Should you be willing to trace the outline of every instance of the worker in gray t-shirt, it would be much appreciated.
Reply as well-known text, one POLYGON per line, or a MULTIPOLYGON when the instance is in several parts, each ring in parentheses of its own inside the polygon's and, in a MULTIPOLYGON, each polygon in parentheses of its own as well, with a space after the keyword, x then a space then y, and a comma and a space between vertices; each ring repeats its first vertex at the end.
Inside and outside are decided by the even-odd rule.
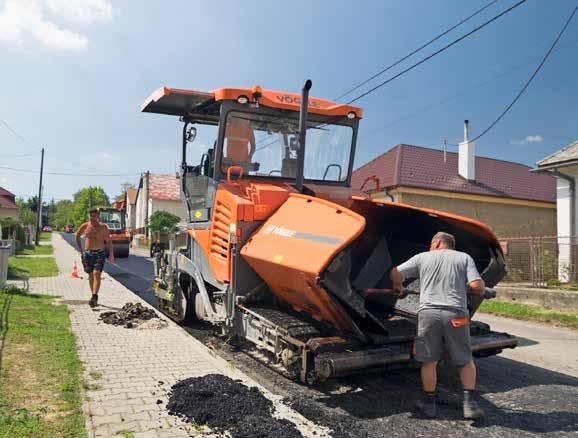
POLYGON ((478 418, 484 415, 475 398, 476 370, 471 351, 467 299, 468 294, 484 295, 485 286, 470 255, 455 250, 455 239, 451 234, 439 232, 432 239, 429 252, 417 254, 391 271, 390 276, 395 290, 403 294, 403 281, 420 278, 420 302, 418 316, 418 325, 415 346, 415 359, 422 363, 421 372, 424 396, 416 403, 417 408, 428 417, 436 416, 436 404, 437 364, 446 350, 453 364, 461 367, 460 376, 464 391, 464 417, 469 419, 478 418))

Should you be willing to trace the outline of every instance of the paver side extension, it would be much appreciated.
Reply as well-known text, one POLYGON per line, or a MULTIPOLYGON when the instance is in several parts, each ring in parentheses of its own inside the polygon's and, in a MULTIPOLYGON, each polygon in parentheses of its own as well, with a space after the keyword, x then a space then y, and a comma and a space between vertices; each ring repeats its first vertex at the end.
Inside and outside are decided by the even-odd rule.
MULTIPOLYGON (((62 296, 71 311, 70 315, 72 328, 77 340, 79 358, 84 363, 86 386, 86 400, 84 406, 87 417, 86 425, 90 436, 113 436, 121 431, 131 432, 137 436, 190 436, 200 433, 180 420, 168 415, 165 408, 167 398, 164 390, 182 378, 217 373, 243 380, 247 385, 258 386, 255 382, 211 353, 204 345, 189 335, 176 324, 168 319, 168 327, 160 330, 137 330, 105 324, 99 321, 99 312, 118 309, 128 302, 139 302, 145 306, 152 307, 108 275, 104 275, 99 296, 99 307, 93 310, 87 304, 90 294, 87 279, 70 279, 70 274, 74 260, 81 266, 79 255, 60 235, 55 233, 52 239, 54 253, 60 273, 57 277, 30 278, 30 292, 62 296), (159 381, 165 382, 159 389, 159 381)), ((283 417, 295 422, 304 435, 324 435, 323 431, 297 413, 282 405, 277 397, 265 391, 266 395, 272 399, 283 417)))

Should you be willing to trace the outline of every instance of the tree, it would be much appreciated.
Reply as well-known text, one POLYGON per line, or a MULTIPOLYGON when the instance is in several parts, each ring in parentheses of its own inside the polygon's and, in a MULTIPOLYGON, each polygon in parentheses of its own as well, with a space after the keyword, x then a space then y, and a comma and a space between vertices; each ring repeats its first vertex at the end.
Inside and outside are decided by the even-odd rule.
POLYGON ((127 182, 125 182, 121 184, 121 192, 124 193, 126 192, 128 188, 135 188, 135 185, 133 183, 127 182))
POLYGON ((72 201, 68 200, 59 200, 55 205, 55 210, 52 219, 52 226, 57 229, 64 229, 67 224, 73 224, 73 211, 74 205, 72 201))
POLYGON ((36 215, 29 207, 25 206, 21 206, 20 208, 19 217, 19 222, 23 225, 29 225, 36 224, 36 215))
POLYGON ((17 224, 16 223, 12 218, 8 217, 1 219, 0 220, 0 230, 1 232, 0 239, 9 239, 13 237, 15 228, 17 224))
POLYGON ((35 213, 37 212, 38 202, 38 197, 36 196, 31 196, 33 197, 29 197, 27 201, 25 201, 26 205, 35 213))
POLYGON ((159 210, 155 212, 150 216, 149 221, 149 227, 152 232, 157 231, 167 233, 169 233, 175 230, 177 224, 179 223, 180 219, 179 217, 173 214, 166 211, 159 210))
POLYGON ((121 185, 121 191, 119 195, 115 197, 116 202, 121 201, 125 198, 125 195, 128 189, 130 188, 134 189, 135 187, 136 186, 132 183, 128 182, 123 182, 121 185))
POLYGON ((22 198, 17 198, 16 203, 19 208, 19 222, 24 225, 36 224, 36 215, 34 211, 29 207, 29 203, 22 198))
POLYGON ((43 202, 42 213, 42 223, 45 224, 49 224, 53 226, 52 222, 53 218, 56 208, 56 204, 54 199, 51 199, 50 203, 43 202))
POLYGON ((88 211, 92 208, 107 206, 109 206, 109 198, 101 187, 92 187, 92 186, 80 190, 74 194, 74 203, 71 216, 72 223, 76 229, 77 228, 88 219, 88 211))

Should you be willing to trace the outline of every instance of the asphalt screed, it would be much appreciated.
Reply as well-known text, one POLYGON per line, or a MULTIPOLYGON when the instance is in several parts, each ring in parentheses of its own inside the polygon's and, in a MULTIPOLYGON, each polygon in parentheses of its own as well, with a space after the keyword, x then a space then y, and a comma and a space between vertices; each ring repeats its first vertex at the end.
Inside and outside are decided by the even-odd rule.
POLYGON ((146 307, 139 303, 127 303, 118 311, 103 312, 100 315, 99 319, 108 324, 123 326, 127 328, 132 328, 138 326, 144 322, 158 317, 155 311, 146 307))
POLYGON ((234 380, 226 376, 217 374, 211 374, 201 377, 194 377, 183 380, 173 385, 169 393, 169 400, 167 406, 169 414, 181 417, 188 422, 193 422, 199 425, 204 423, 213 431, 219 433, 228 432, 234 438, 257 437, 287 438, 302 437, 302 435, 289 420, 273 418, 272 414, 274 410, 273 403, 264 396, 257 388, 244 385, 240 380, 234 380))

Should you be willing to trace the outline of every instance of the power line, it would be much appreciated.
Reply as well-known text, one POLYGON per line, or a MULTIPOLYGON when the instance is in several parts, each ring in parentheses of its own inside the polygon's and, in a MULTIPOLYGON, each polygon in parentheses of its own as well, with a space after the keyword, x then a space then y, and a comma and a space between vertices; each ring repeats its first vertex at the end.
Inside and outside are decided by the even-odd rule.
POLYGON ((354 91, 367 84, 367 83, 380 76, 391 69, 422 50, 441 38, 479 14, 499 0, 494 0, 460 21, 418 48, 414 50, 405 56, 399 59, 373 75, 332 100, 337 101, 354 91))
POLYGON ((63 159, 58 157, 46 157, 49 159, 54 161, 63 162, 71 165, 74 167, 79 166, 84 168, 95 172, 99 172, 101 170, 90 166, 87 166, 81 163, 63 159))
MULTIPOLYGON (((367 132, 367 135, 372 135, 380 131, 396 124, 400 122, 414 117, 420 114, 431 110, 436 107, 444 105, 459 97, 472 91, 490 84, 496 80, 506 76, 519 69, 535 62, 535 60, 540 58, 540 56, 532 56, 525 62, 511 66, 511 67, 498 73, 487 79, 466 87, 454 94, 436 102, 426 105, 393 120, 385 124, 367 132)), ((578 41, 574 41, 573 44, 569 44, 564 46, 558 46, 556 50, 572 48, 574 49, 576 44, 578 41)), ((448 146, 459 146, 456 144, 452 144, 448 143, 448 146)))
POLYGON ((25 157, 36 156, 36 153, 31 153, 29 154, 19 154, 15 155, 7 154, 0 154, 2 156, 8 158, 18 158, 25 157))
MULTIPOLYGON (((134 174, 83 174, 71 173, 49 172, 45 172, 45 174, 60 176, 72 176, 95 177, 128 177, 140 175, 136 173, 134 174)), ((27 169, 22 169, 4 166, 0 166, 0 169, 11 170, 11 171, 29 173, 38 173, 38 171, 27 169)))
POLYGON ((39 148, 35 146, 22 136, 6 121, 2 119, 0 119, 0 123, 2 123, 10 132, 24 143, 31 147, 40 151, 40 149, 39 148))
POLYGON ((272 145, 279 142, 281 140, 279 139, 275 139, 261 147, 255 149, 255 152, 257 152, 267 148, 272 145))
MULTIPOLYGON (((15 136, 24 143, 29 146, 36 149, 40 152, 40 148, 35 146, 24 137, 15 130, 6 120, 0 119, 0 122, 15 136)), ((77 162, 70 161, 62 158, 48 156, 45 158, 52 160, 56 160, 70 164, 74 166, 78 166, 83 167, 90 170, 97 171, 97 172, 100 170, 77 162)), ((23 157, 32 156, 36 154, 25 154, 21 155, 8 156, 11 157, 23 157)), ((94 175, 97 176, 102 176, 100 175, 94 175)))
POLYGON ((578 7, 575 7, 554 41, 549 49, 544 56, 540 63, 526 82, 522 88, 513 100, 499 116, 483 131, 471 141, 476 141, 492 129, 508 112, 515 104, 523 94, 533 80, 538 74, 567 28, 574 16, 578 10, 578 7))
POLYGON ((351 100, 346 103, 350 104, 355 102, 372 93, 383 86, 389 83, 439 54, 472 35, 480 30, 526 2, 528 0, 520 0, 520 1, 503 11, 499 14, 475 28, 471 31, 424 58, 390 78, 382 82, 351 100))

